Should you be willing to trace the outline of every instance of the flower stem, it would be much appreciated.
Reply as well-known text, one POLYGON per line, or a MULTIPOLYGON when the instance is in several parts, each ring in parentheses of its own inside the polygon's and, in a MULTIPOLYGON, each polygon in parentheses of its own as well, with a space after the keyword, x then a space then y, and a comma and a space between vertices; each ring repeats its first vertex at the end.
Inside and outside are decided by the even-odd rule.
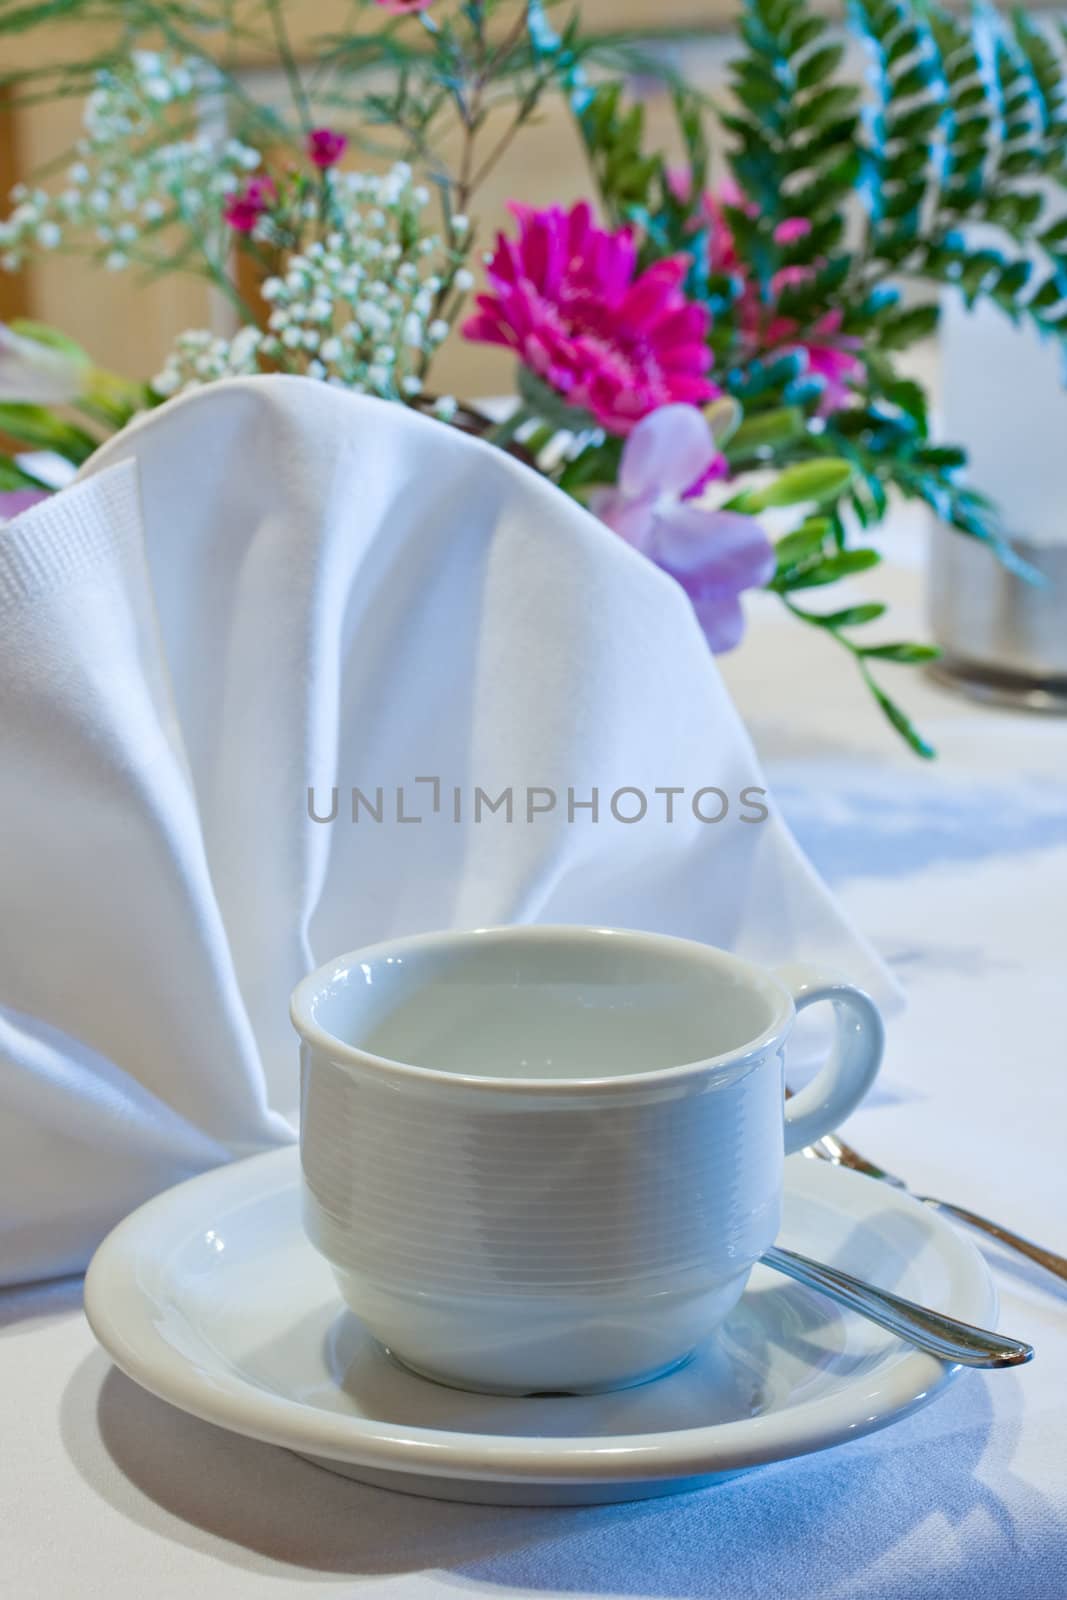
POLYGON ((534 419, 534 413, 526 406, 518 405, 508 418, 497 424, 486 436, 486 441, 500 447, 505 446, 513 441, 521 428, 534 419))
POLYGON ((295 111, 305 133, 311 133, 313 125, 313 118, 307 92, 300 69, 291 46, 283 14, 281 0, 267 0, 276 46, 282 67, 289 85, 295 111))

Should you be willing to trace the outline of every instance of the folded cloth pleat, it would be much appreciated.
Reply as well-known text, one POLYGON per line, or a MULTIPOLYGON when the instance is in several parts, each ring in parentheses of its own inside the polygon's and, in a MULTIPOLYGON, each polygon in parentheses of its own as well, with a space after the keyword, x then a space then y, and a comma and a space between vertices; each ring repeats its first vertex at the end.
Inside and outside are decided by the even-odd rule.
POLYGON ((299 1101, 298 1053, 286 1012, 289 989, 309 968, 340 952, 408 931, 530 920, 637 926, 707 940, 766 963, 819 959, 893 1004, 894 983, 801 855, 765 790, 752 748, 680 588, 559 491, 504 453, 396 406, 300 379, 238 379, 186 395, 135 423, 97 453, 78 482, 0 531, 0 1284, 79 1269, 105 1230, 141 1199, 197 1170, 292 1138, 299 1101))

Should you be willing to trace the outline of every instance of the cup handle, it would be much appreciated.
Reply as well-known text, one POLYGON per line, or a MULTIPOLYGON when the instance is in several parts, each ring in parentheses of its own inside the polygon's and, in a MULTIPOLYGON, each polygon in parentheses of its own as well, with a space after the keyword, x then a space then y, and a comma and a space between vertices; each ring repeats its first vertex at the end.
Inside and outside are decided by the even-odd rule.
POLYGON ((785 1103, 785 1152, 787 1156, 818 1140, 846 1119, 866 1095, 877 1074, 884 1052, 884 1025, 878 1009, 867 994, 852 985, 820 977, 800 967, 781 969, 777 975, 792 993, 797 1012, 825 1000, 834 1007, 836 1037, 828 1060, 808 1085, 785 1103))

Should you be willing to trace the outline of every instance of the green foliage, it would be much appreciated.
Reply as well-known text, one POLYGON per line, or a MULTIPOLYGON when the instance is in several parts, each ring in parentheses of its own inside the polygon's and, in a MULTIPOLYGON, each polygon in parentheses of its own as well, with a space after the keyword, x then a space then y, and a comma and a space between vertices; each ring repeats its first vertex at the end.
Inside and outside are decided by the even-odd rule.
POLYGON ((851 485, 853 470, 847 461, 824 458, 787 466, 769 485, 744 492, 729 502, 731 507, 747 514, 757 514, 764 510, 812 503, 819 504, 838 501, 851 485))
POLYGON ((726 258, 699 197, 706 186, 707 138, 702 108, 695 102, 678 107, 678 122, 694 175, 690 194, 670 185, 663 157, 645 148, 642 108, 628 106, 617 84, 600 88, 578 118, 608 216, 641 228, 646 259, 684 248, 694 262, 689 288, 711 310, 716 379, 744 407, 744 418, 725 450, 734 473, 773 464, 780 474, 773 487, 739 493, 732 504, 751 512, 791 502, 792 473, 844 465, 848 472, 779 548, 779 570, 771 584, 797 616, 833 636, 852 653, 881 711, 919 755, 931 750, 871 675, 870 663, 917 664, 931 659, 931 647, 905 643, 859 647, 850 631, 882 615, 873 602, 816 617, 792 603, 794 591, 831 584, 876 562, 875 551, 851 547, 854 535, 884 518, 891 493, 922 501, 959 533, 986 543, 1023 578, 1033 577, 1005 539, 996 507, 966 483, 966 452, 931 439, 926 396, 898 367, 900 355, 936 331, 942 293, 954 288, 968 306, 984 301, 1067 345, 1067 220, 1054 190, 1067 188, 1067 33, 1021 9, 1008 17, 981 3, 964 17, 931 0, 847 0, 847 25, 864 43, 869 69, 864 89, 842 75, 843 47, 835 29, 804 0, 743 0, 729 105, 718 112, 736 193, 718 201, 731 252, 726 258), (829 409, 804 336, 815 328, 821 343, 859 356, 848 400, 829 409), (854 194, 861 202, 860 227, 845 228, 845 207, 854 194))
MULTIPOLYGON (((882 515, 886 483, 927 501, 963 533, 998 544, 995 512, 956 483, 963 460, 925 449, 926 418, 921 394, 900 380, 893 356, 933 333, 938 321, 938 301, 901 305, 900 283, 908 278, 938 294, 955 286, 969 304, 989 299, 1014 320, 1026 320, 1061 339, 1067 338, 1067 222, 1053 218, 1047 191, 1035 188, 1035 179, 1062 185, 1067 175, 1067 93, 1061 40, 1022 11, 1007 19, 981 6, 966 21, 935 4, 893 0, 849 0, 849 22, 865 43, 871 67, 866 104, 854 87, 836 81, 841 55, 827 23, 809 12, 807 0, 746 0, 741 33, 744 48, 732 71, 738 108, 721 119, 731 137, 730 166, 752 209, 734 231, 738 251, 769 294, 782 269, 803 267, 773 299, 777 313, 804 327, 831 312, 865 358, 862 414, 840 430, 856 442, 848 449, 837 436, 826 447, 850 456, 860 475, 855 508, 869 517, 882 515), (862 199, 866 222, 858 244, 844 238, 842 203, 853 188, 862 199), (789 244, 777 242, 782 224, 798 216, 811 220, 811 231, 789 244)), ((761 353, 764 366, 746 379, 748 396, 760 399, 797 381, 761 353)))
POLYGON ((67 422, 45 407, 26 404, 0 403, 0 434, 28 449, 54 451, 71 463, 80 464, 87 460, 99 446, 100 440, 73 423, 67 422))
MULTIPOLYGON (((731 68, 731 85, 738 109, 722 114, 721 121, 731 138, 730 168, 753 209, 731 208, 730 219, 742 258, 751 263, 765 291, 776 273, 787 267, 808 266, 833 254, 844 234, 842 204, 861 179, 859 92, 852 84, 835 81, 843 53, 824 21, 810 12, 803 0, 746 0, 741 31, 744 49, 731 68), (812 224, 809 234, 783 245, 775 234, 783 222, 800 216, 812 224)), ((816 288, 800 295, 797 310, 816 303, 816 288)))
MULTIPOLYGON (((664 151, 650 144, 644 105, 627 97, 622 63, 650 65, 627 35, 598 40, 580 29, 580 5, 546 0, 445 0, 417 16, 388 18, 368 0, 357 0, 374 22, 319 41, 313 72, 297 61, 287 38, 284 0, 0 0, 0 35, 73 19, 114 24, 115 48, 95 58, 0 73, 17 101, 87 92, 101 68, 117 72, 140 45, 217 63, 211 106, 245 142, 298 153, 313 121, 339 126, 371 152, 408 158, 435 184, 456 266, 476 238, 463 222, 489 172, 554 91, 568 98, 608 224, 634 228, 643 267, 676 253, 689 259, 687 293, 708 309, 715 378, 725 396, 709 419, 737 486, 730 505, 751 515, 793 511, 770 588, 799 620, 833 639, 851 656, 884 716, 919 756, 933 753, 873 673, 930 660, 931 647, 897 640, 865 645, 863 629, 883 618, 881 604, 863 600, 816 612, 796 598, 864 573, 880 559, 863 535, 883 519, 893 494, 920 500, 963 535, 986 543, 1025 577, 1029 574, 1004 537, 996 508, 966 482, 965 452, 932 437, 925 392, 902 372, 901 356, 935 331, 943 292, 954 289, 968 306, 984 302, 1067 346, 1067 221, 1054 191, 1067 187, 1067 34, 1024 10, 1006 16, 981 1, 965 16, 933 0, 846 0, 847 28, 862 41, 869 69, 862 86, 844 68, 844 41, 808 0, 742 0, 728 104, 714 109, 734 186, 709 205, 712 107, 684 81, 671 84, 675 130, 689 176, 681 182, 664 151), (282 109, 257 103, 219 45, 226 36, 272 55, 288 80, 291 102, 282 109), (826 381, 826 356, 850 356, 847 396, 826 381)), ((578 441, 567 453, 547 451, 555 481, 577 497, 616 480, 622 447, 524 370, 520 412, 495 435, 544 446, 562 429, 578 441)), ((261 242, 234 239, 184 213, 179 194, 172 210, 144 228, 130 252, 150 273, 199 269, 251 316, 229 279, 226 254, 236 242, 268 270, 261 242)), ((32 407, 3 407, 0 428, 9 440, 83 461, 97 443, 85 428, 32 407)), ((78 412, 94 426, 118 427, 147 399, 142 387, 98 373, 78 412)), ((192 133, 171 106, 151 111, 147 150, 192 133)), ((0 457, 0 486, 24 482, 19 467, 0 457)), ((329 185, 305 174, 301 202, 329 185)))
POLYGON ((43 482, 20 466, 11 456, 0 453, 0 493, 4 493, 26 489, 43 489, 48 488, 43 482))

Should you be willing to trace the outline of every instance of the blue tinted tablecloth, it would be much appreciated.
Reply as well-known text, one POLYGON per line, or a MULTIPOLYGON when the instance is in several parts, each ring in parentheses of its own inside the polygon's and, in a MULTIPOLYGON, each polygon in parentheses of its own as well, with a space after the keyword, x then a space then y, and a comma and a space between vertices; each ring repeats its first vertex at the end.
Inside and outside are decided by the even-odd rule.
MULTIPOLYGON (((574 1511, 499 1510, 420 1501, 362 1487, 169 1410, 111 1369, 82 1319, 75 1281, 0 1296, 3 1429, 0 1451, 0 1592, 25 1600, 56 1596, 218 1600, 322 1594, 445 1600, 477 1596, 713 1597, 731 1600, 1058 1600, 1067 1593, 1067 1297, 1029 1266, 992 1251, 1004 1325, 1037 1345, 1038 1361, 1017 1374, 962 1377, 938 1404, 889 1430, 833 1452, 782 1465, 686 1499, 574 1511)), ((726 664, 727 677, 771 771, 780 804, 850 912, 909 987, 910 1010, 894 1024, 881 1088, 849 1125, 849 1138, 921 1187, 978 1207, 1067 1250, 1067 1137, 1064 1029, 1067 884, 1067 724, 979 709, 900 671, 899 688, 943 754, 931 769, 899 749, 872 713, 849 666, 829 642, 790 623, 761 600, 747 646, 726 664)), ((921 588, 919 569, 900 559, 863 593, 892 592, 899 637, 912 628, 921 588)), ((886 536, 903 553, 911 533, 903 519, 886 536)))

